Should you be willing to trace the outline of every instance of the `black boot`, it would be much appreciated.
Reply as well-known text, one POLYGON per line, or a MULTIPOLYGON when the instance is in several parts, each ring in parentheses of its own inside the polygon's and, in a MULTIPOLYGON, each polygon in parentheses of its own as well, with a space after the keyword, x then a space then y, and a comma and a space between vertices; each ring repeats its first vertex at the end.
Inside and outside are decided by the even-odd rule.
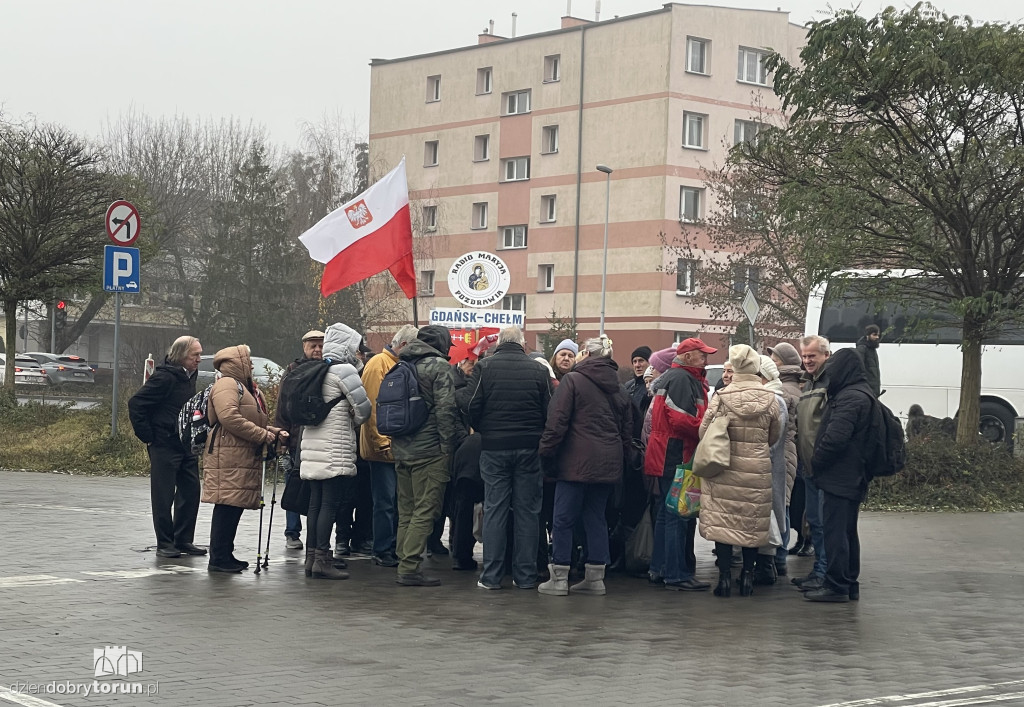
POLYGON ((809 537, 804 539, 802 546, 798 550, 796 554, 802 557, 813 556, 814 552, 813 543, 809 537))
POLYGON ((746 597, 752 595, 753 591, 753 578, 754 572, 753 570, 744 568, 741 572, 738 580, 740 596, 746 597))
POLYGON ((719 581, 717 586, 713 592, 715 596, 727 598, 731 596, 731 571, 726 572, 720 572, 719 581))
POLYGON ((799 551, 803 546, 804 540, 802 536, 798 535, 794 544, 793 547, 789 548, 787 552, 788 555, 797 555, 799 551))
POLYGON ((770 586, 776 583, 774 560, 774 556, 762 555, 759 554, 756 560, 753 578, 753 584, 759 586, 770 586))

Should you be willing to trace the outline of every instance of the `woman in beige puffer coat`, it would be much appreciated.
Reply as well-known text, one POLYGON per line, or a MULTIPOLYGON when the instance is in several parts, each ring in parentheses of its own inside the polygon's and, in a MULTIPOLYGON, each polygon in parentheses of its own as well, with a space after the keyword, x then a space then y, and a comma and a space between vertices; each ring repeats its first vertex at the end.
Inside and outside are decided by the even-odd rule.
POLYGON ((214 366, 222 376, 214 383, 209 399, 207 415, 211 426, 212 444, 204 455, 202 501, 215 504, 211 526, 209 571, 237 573, 249 566, 233 556, 233 545, 238 523, 244 509, 259 509, 261 493, 262 464, 268 449, 287 433, 268 425, 267 408, 253 381, 251 357, 247 346, 241 345, 219 350, 214 357, 214 366))
POLYGON ((779 404, 774 392, 764 387, 759 377, 760 356, 747 345, 730 346, 730 361, 734 370, 733 382, 714 396, 702 421, 699 433, 702 439, 715 418, 726 414, 729 418, 730 458, 729 468, 713 478, 703 480, 699 530, 703 538, 715 542, 720 572, 719 583, 714 595, 726 597, 731 594, 731 561, 734 544, 743 548, 743 569, 739 578, 741 596, 752 594, 754 565, 758 547, 768 544, 772 503, 772 468, 770 449, 782 433, 779 404))

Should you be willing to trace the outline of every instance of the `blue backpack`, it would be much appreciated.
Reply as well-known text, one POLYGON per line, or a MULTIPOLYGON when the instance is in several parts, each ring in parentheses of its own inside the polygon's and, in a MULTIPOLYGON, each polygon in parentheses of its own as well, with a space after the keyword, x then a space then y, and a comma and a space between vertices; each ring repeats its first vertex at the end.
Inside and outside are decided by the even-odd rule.
POLYGON ((376 402, 376 418, 378 433, 387 436, 407 436, 413 434, 422 427, 428 417, 428 407, 426 402, 421 396, 415 365, 401 359, 383 378, 376 402))

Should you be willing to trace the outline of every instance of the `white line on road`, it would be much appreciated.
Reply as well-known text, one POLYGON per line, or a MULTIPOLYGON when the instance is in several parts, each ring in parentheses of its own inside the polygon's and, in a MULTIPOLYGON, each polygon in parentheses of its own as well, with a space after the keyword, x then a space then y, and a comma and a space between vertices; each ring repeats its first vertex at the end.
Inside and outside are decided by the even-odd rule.
POLYGON ((1024 697, 1024 692, 1018 692, 1005 694, 980 696, 943 701, 937 701, 917 704, 913 707, 964 707, 970 705, 975 705, 1002 702, 1010 700, 1018 700, 1024 697))
POLYGON ((116 510, 106 509, 64 506, 45 504, 19 503, 0 502, 0 505, 5 505, 23 508, 39 509, 59 511, 66 511, 125 516, 147 517, 151 516, 149 512, 135 511, 131 511, 119 509, 116 510))
POLYGON ((22 705, 25 707, 62 707, 56 703, 39 698, 29 694, 13 691, 6 687, 0 686, 0 699, 16 704, 22 705))
MULTIPOLYGON (((821 707, 866 707, 939 697, 944 697, 974 692, 988 691, 1009 686, 1024 685, 1024 680, 1010 681, 990 684, 961 687, 935 691, 878 697, 824 705, 821 707)), ((947 703, 930 703, 944 705, 947 703)))
POLYGON ((40 586, 67 583, 81 583, 86 580, 68 578, 64 578, 48 575, 24 575, 22 576, 16 576, 0 578, 0 588, 40 586))

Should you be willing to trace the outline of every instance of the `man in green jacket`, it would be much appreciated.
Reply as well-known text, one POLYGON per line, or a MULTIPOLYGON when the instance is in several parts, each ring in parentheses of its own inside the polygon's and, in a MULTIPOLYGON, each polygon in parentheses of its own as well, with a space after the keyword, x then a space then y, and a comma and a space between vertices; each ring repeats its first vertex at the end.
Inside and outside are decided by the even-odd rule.
POLYGON ((398 524, 396 551, 399 561, 396 582, 405 586, 439 586, 439 578, 425 576, 421 570, 423 555, 435 521, 441 513, 445 488, 449 480, 450 461, 456 445, 457 427, 454 378, 447 358, 452 344, 448 329, 432 324, 419 330, 417 337, 400 351, 400 359, 415 364, 420 394, 427 405, 428 413, 425 423, 412 435, 391 437, 391 449, 395 460, 397 476, 398 524))

